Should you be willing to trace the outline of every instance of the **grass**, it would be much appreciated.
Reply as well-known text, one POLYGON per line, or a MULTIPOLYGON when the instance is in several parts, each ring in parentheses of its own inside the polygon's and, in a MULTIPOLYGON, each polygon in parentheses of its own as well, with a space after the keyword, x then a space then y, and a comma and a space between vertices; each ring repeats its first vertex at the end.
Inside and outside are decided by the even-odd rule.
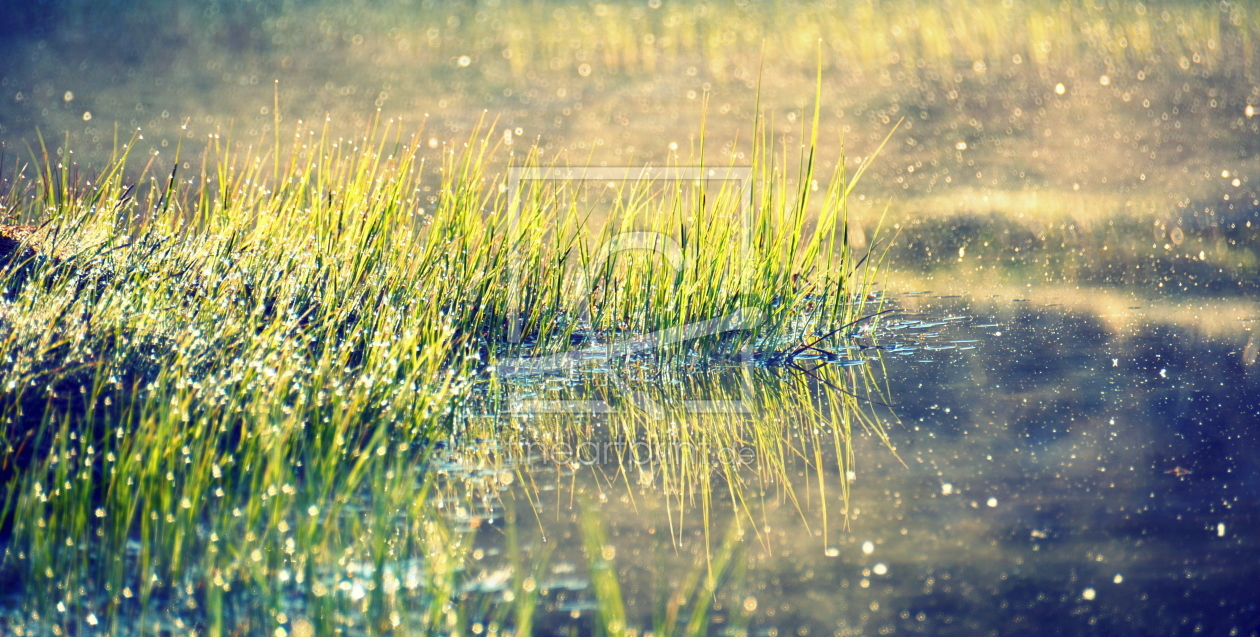
MULTIPOLYGON (((378 112, 414 122, 427 118, 433 145, 452 138, 464 141, 485 108, 498 115, 518 146, 535 138, 552 152, 566 148, 578 163, 667 163, 669 141, 688 147, 706 89, 714 102, 713 138, 725 139, 752 127, 754 84, 763 63, 768 77, 761 106, 779 124, 807 116, 819 43, 828 95, 819 145, 830 153, 846 128, 851 159, 865 156, 883 138, 883 127, 907 115, 899 143, 891 144, 864 191, 879 204, 856 203, 853 218, 867 231, 890 203, 893 220, 992 211, 1039 231, 1068 212, 1078 224, 1137 216, 1167 224, 1205 208, 1229 223, 1241 220, 1254 199, 1256 108, 1254 82, 1256 15, 1246 4, 1053 2, 980 0, 943 6, 929 3, 704 3, 667 2, 655 9, 614 2, 598 7, 549 2, 441 3, 382 1, 369 12, 315 3, 218 3, 211 7, 149 2, 129 4, 129 20, 84 17, 106 30, 97 36, 76 30, 75 18, 111 10, 66 0, 53 8, 45 50, 16 38, 13 46, 37 61, 10 73, 1 132, 18 149, 41 126, 70 134, 60 148, 83 159, 109 156, 114 124, 144 129, 140 150, 167 158, 179 142, 199 150, 210 136, 233 126, 253 138, 275 133, 273 78, 292 117, 332 118, 335 135, 346 135, 378 112), (151 39, 156 31, 163 40, 134 46, 115 58, 116 40, 151 39)), ((1248 256, 1211 258, 1237 282, 1249 279, 1248 256)))
MULTIPOLYGON (((437 441, 460 441, 466 428, 460 406, 500 384, 490 369, 503 357, 563 351, 576 335, 596 341, 720 317, 734 308, 751 308, 759 322, 721 338, 698 339, 655 352, 649 368, 686 380, 685 371, 723 363, 742 350, 768 357, 826 328, 849 324, 863 314, 877 259, 858 259, 845 242, 846 200, 857 179, 840 172, 823 194, 825 215, 806 223, 811 189, 789 184, 788 173, 807 185, 815 168, 812 150, 774 149, 762 128, 753 162, 757 185, 749 211, 727 192, 710 199, 675 188, 661 203, 627 208, 591 233, 597 242, 636 222, 678 238, 688 267, 679 272, 631 258, 611 259, 597 277, 606 294, 595 308, 573 281, 574 270, 590 263, 587 230, 553 211, 576 208, 576 199, 534 200, 519 218, 506 214, 510 194, 488 170, 498 137, 485 134, 443 154, 438 205, 428 205, 418 147, 423 141, 383 122, 357 139, 341 139, 299 123, 291 138, 247 148, 217 138, 196 162, 148 160, 136 184, 128 170, 137 139, 118 144, 118 156, 96 175, 78 176, 46 151, 31 154, 36 179, 19 170, 7 194, 5 217, 41 223, 43 238, 1 274, 0 343, 5 494, 2 530, 10 545, 5 564, 22 590, 21 614, 10 615, 10 629, 149 633, 193 628, 214 635, 280 628, 324 634, 338 627, 371 633, 393 630, 439 631, 486 618, 529 627, 536 598, 517 575, 512 619, 463 592, 477 502, 492 502, 509 483, 502 470, 461 476, 462 497, 430 497, 443 483, 431 475, 437 441), (512 342, 514 321, 524 326, 524 343, 512 342), (748 250, 729 249, 742 236, 748 250)), ((716 486, 704 461, 689 457, 660 469, 679 519, 696 503, 707 520, 716 486)), ((831 433, 840 449, 847 447, 856 394, 845 392, 816 413, 836 421, 831 433)), ((776 439, 780 431, 753 429, 754 443, 776 451, 763 472, 779 473, 801 449, 776 439)), ((662 440, 672 435, 651 418, 623 424, 626 437, 662 440)), ((617 592, 592 563, 602 613, 612 613, 617 592)), ((725 442, 719 421, 695 420, 700 445, 725 442)), ((563 428, 535 423, 528 436, 565 435, 563 428)), ((739 502, 741 477, 727 474, 725 489, 739 502)), ((702 609, 683 625, 691 635, 703 624, 702 609)), ((808 458, 823 485, 822 451, 808 458)), ((836 460, 843 471, 852 465, 851 450, 836 460)), ((703 591, 715 587, 713 563, 703 591)))
MULTIPOLYGON (((871 153, 894 121, 907 120, 850 211, 856 226, 869 233, 888 207, 891 220, 930 236, 943 226, 972 227, 975 215, 997 215, 996 224, 1025 235, 1047 235, 1040 266, 1015 255, 1010 279, 1054 278, 1094 286, 1122 287, 1145 276, 1149 256, 1165 271, 1210 267, 1217 283, 1184 286, 1190 293, 1249 285, 1257 251, 1244 230, 1254 199, 1257 94, 1253 94, 1257 18, 1251 6, 1174 1, 1117 3, 974 0, 943 5, 895 0, 875 3, 664 2, 657 8, 617 2, 581 6, 557 2, 439 3, 381 0, 366 11, 321 3, 130 3, 127 21, 95 13, 115 9, 64 0, 42 18, 50 32, 44 46, 14 38, 16 54, 33 61, 8 73, 0 133, 18 148, 41 126, 70 134, 48 148, 98 163, 111 152, 115 125, 144 129, 134 153, 155 153, 165 161, 180 143, 194 154, 233 127, 253 139, 276 134, 274 79, 289 117, 331 118, 331 136, 351 136, 380 112, 409 122, 427 121, 429 170, 441 165, 441 142, 466 139, 487 108, 520 153, 536 138, 551 162, 564 149, 576 165, 670 163, 670 141, 692 152, 705 92, 711 99, 710 139, 734 140, 764 110, 777 137, 794 137, 808 114, 819 50, 828 99, 822 110, 820 185, 826 189, 832 155, 846 129, 850 163, 871 153), (1055 237, 1060 225, 1141 224, 1180 225, 1197 248, 1170 260, 1140 243, 1099 255, 1104 240, 1055 237), (766 80, 759 105, 752 88, 763 67, 766 80), (79 19, 100 25, 100 32, 76 28, 79 19)), ((897 246, 897 263, 949 270, 938 255, 958 251, 960 241, 942 241, 927 253, 906 241, 897 246)), ((724 166, 730 154, 754 152, 747 134, 737 144, 709 146, 709 162, 724 166)))
MULTIPOLYGON (((915 2, 623 5, 384 3, 377 13, 314 5, 213 5, 206 16, 174 3, 136 3, 149 28, 103 26, 126 38, 160 32, 162 45, 117 48, 146 61, 139 79, 75 76, 84 48, 57 40, 29 77, 7 77, 13 112, 40 107, 73 132, 61 143, 38 144, 23 166, 1 171, 0 220, 44 224, 27 252, 0 272, 0 475, 6 483, 0 529, 8 548, 2 568, 21 598, 6 607, 9 632, 271 634, 517 632, 561 625, 610 633, 703 634, 723 604, 738 630, 746 545, 770 549, 768 508, 793 509, 824 544, 848 521, 857 435, 890 441, 875 411, 878 370, 811 363, 814 339, 884 308, 869 292, 888 254, 929 274, 966 257, 1001 266, 1012 282, 1125 278, 1098 256, 1203 274, 1193 288, 1226 285, 1255 273, 1254 247, 1240 217, 1197 229, 1158 193, 1145 199, 1083 178, 1126 162, 1115 149, 1072 150, 1074 123, 1136 113, 1133 128, 1163 126, 1128 168, 1193 191, 1195 216, 1227 154, 1222 145, 1153 172, 1144 157, 1202 129, 1249 131, 1256 15, 1245 5, 970 1, 944 6, 915 2), (550 144, 552 120, 591 166, 680 127, 664 121, 690 91, 724 116, 700 124, 690 151, 716 169, 750 162, 757 183, 748 212, 731 188, 709 193, 680 184, 615 184, 602 211, 575 188, 504 190, 503 166, 563 166, 550 144), (606 549, 632 524, 606 518, 599 505, 610 496, 664 515, 667 527, 652 539, 665 571, 684 574, 637 594, 624 585, 638 559, 606 549), (874 186, 924 209, 893 248, 853 230, 873 230, 885 207, 851 201, 852 188, 900 116, 910 143, 889 145, 892 169, 874 186), (607 360, 627 338, 727 316, 738 309, 758 318, 756 326, 616 360, 607 360), (577 286, 609 241, 625 230, 657 233, 679 244, 682 271, 639 253, 619 253, 577 286), (567 352, 576 344, 594 363, 572 379, 493 372, 502 361, 567 352), (957 198, 939 182, 987 188, 989 175, 1024 172, 1062 189, 957 198), (613 441, 637 443, 614 463, 532 462, 533 455, 613 441), (617 410, 593 417, 513 411, 519 399, 586 401, 595 396, 617 410), (523 138, 502 135, 525 97, 545 115, 523 138), (1067 130, 1037 162, 1017 152, 1043 143, 1032 116, 1067 130), (321 126, 281 117, 280 103, 333 108, 321 126), (415 134, 378 112, 434 113, 433 127, 415 134), (558 567, 585 564, 590 593, 564 589, 558 567), (90 171, 69 151, 74 144, 111 159, 90 171), (746 413, 697 412, 693 400, 740 405, 746 413), (617 139, 605 130, 632 118, 641 137, 617 139), (145 129, 129 139, 105 123, 115 116, 145 129), (818 98, 822 86, 847 88, 835 110, 818 98), (754 133, 721 147, 710 142, 743 125, 754 133), (865 159, 821 156, 843 141, 865 159), (730 449, 752 449, 755 464, 731 464, 730 449), (767 91, 755 91, 758 59, 767 60, 767 91), (506 119, 469 122, 486 104, 506 119), (991 132, 1009 128, 1014 144, 999 149, 991 132), (1192 163, 1196 182, 1164 179, 1192 163), (594 608, 566 610, 561 590, 594 608), (266 113, 249 92, 261 75, 266 113), (521 215, 508 214, 514 195, 527 200, 521 215), (1077 180, 1090 200, 1063 194, 1077 180), (462 141, 444 145, 448 125, 462 141), (546 129, 535 148, 520 143, 546 129)), ((24 17, 48 28, 100 8, 68 2, 49 15, 24 17)))

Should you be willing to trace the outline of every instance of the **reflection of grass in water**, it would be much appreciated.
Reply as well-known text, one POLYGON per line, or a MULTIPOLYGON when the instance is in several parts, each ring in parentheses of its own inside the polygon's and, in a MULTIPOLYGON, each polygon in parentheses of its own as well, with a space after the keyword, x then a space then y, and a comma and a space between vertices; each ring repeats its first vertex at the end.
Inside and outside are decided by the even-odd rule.
MULTIPOLYGON (((865 432, 891 445, 870 401, 882 400, 870 371, 832 366, 816 370, 817 379, 783 369, 737 368, 700 375, 664 376, 654 385, 619 381, 602 372, 559 383, 524 382, 545 405, 571 405, 599 399, 613 408, 599 415, 500 412, 486 416, 483 404, 470 407, 482 416, 469 419, 461 434, 464 439, 494 441, 463 448, 458 465, 486 477, 511 472, 518 496, 529 498, 546 536, 560 533, 559 515, 577 509, 575 525, 583 538, 588 574, 601 625, 612 635, 644 618, 647 609, 641 606, 628 613, 624 600, 626 581, 615 574, 635 559, 617 551, 607 537, 608 511, 646 515, 649 502, 660 501, 671 532, 657 551, 677 552, 691 540, 695 559, 671 582, 643 590, 644 582, 636 580, 637 598, 655 600, 653 630, 658 634, 702 634, 710 617, 709 605, 720 589, 733 622, 741 621, 743 545, 748 541, 771 547, 766 509, 783 504, 796 511, 807 535, 820 548, 832 542, 829 520, 848 520, 849 482, 857 477, 852 438, 865 432), (734 406, 739 408, 707 413, 715 405, 734 406), (839 502, 843 511, 828 510, 839 502), (754 452, 741 457, 739 448, 754 452)), ((445 500, 477 500, 484 487, 468 491, 468 483, 456 479, 442 488, 445 500)), ((615 524, 624 533, 640 528, 632 521, 615 524)))
MULTIPOLYGON (((35 258, 5 273, 0 349, 5 389, 0 401, 8 481, 2 527, 11 541, 4 568, 16 571, 24 591, 21 623, 62 625, 66 631, 180 626, 193 617, 208 634, 285 628, 326 633, 338 626, 373 632, 407 621, 419 631, 443 629, 492 612, 457 600, 476 498, 451 501, 452 524, 429 498, 429 444, 451 432, 451 415, 478 369, 498 353, 518 308, 539 350, 576 327, 560 324, 585 302, 566 281, 568 244, 535 240, 548 231, 543 207, 530 208, 519 223, 505 218, 506 198, 482 172, 493 146, 479 139, 443 162, 444 186, 437 207, 425 209, 414 147, 386 128, 359 140, 336 140, 300 129, 290 148, 236 153, 227 141, 195 169, 189 164, 134 188, 123 175, 127 152, 88 184, 44 155, 28 195, 10 199, 6 215, 47 222, 57 260, 35 258), (513 271, 527 302, 513 298, 513 271)), ((736 303, 758 309, 762 322, 728 340, 674 348, 665 354, 707 355, 739 349, 760 333, 789 335, 850 321, 861 309, 875 267, 869 261, 860 274, 843 238, 848 180, 841 169, 815 232, 806 231, 804 216, 810 189, 793 185, 766 142, 753 160, 760 185, 748 225, 724 206, 697 207, 688 220, 712 233, 696 232, 688 247, 698 278, 614 268, 606 276, 608 314, 640 329, 720 316, 736 303), (725 238, 747 230, 751 251, 731 251, 725 238)), ((708 508, 708 472, 684 462, 669 477, 680 502, 698 497, 708 508)), ((815 157, 803 154, 797 184, 809 184, 815 157)), ((483 494, 507 484, 478 476, 483 494)), ((677 206, 659 217, 678 222, 685 214, 677 206)), ((644 422, 634 426, 651 435, 668 435, 644 422)), ((596 317, 595 332, 618 327, 596 317)))
MULTIPOLYGON (((744 536, 743 525, 738 518, 733 518, 716 552, 711 555, 706 551, 705 560, 697 560, 678 586, 660 598, 662 602, 655 610, 652 633, 664 636, 706 634, 710 621, 710 609, 721 584, 742 585, 735 566, 743 555, 739 545, 744 536), (683 614, 689 608, 690 615, 683 614)), ((637 632, 627 625, 624 601, 615 568, 615 547, 608 542, 597 512, 585 501, 579 516, 583 543, 602 626, 610 635, 631 635, 637 632)), ((732 622, 731 628, 738 629, 741 622, 732 622)))
POLYGON ((643 489, 658 491, 667 502, 672 527, 682 528, 688 516, 700 515, 706 528, 715 499, 728 500, 754 532, 762 526, 757 516, 758 501, 767 495, 790 502, 809 522, 817 512, 826 541, 828 500, 838 497, 847 519, 849 483, 857 475, 852 436, 868 432, 892 447, 874 407, 884 402, 872 371, 865 368, 824 366, 807 374, 792 370, 740 367, 700 375, 658 376, 655 383, 623 383, 599 374, 557 385, 537 384, 530 398, 543 400, 516 404, 566 407, 595 399, 612 407, 610 413, 580 417, 571 413, 505 413, 494 419, 470 419, 465 437, 496 440, 497 447, 485 450, 479 462, 488 466, 543 462, 563 471, 593 471, 608 487, 630 492, 643 489), (809 472, 811 488, 799 494, 791 486, 798 471, 809 472))

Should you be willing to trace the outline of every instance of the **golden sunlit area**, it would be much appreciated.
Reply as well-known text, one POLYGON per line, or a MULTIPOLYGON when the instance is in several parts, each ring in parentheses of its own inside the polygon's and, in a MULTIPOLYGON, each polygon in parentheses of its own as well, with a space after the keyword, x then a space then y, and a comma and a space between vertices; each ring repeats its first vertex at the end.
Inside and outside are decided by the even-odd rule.
POLYGON ((0 605, 0 635, 309 636, 321 635, 604 636, 1101 635, 1260 635, 1260 366, 1260 6, 1245 2, 1078 0, 567 1, 561 0, 0 0, 0 605))

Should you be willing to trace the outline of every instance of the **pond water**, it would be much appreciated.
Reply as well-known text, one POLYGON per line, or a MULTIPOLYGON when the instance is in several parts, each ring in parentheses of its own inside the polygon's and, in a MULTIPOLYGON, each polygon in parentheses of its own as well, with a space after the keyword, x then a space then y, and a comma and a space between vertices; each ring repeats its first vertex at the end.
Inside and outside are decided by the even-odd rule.
MULTIPOLYGON (((1117 634, 1250 634, 1260 622, 1260 586, 1252 576, 1260 554, 1252 529, 1260 512, 1260 456, 1255 451, 1258 398, 1254 306, 1243 306, 1241 315, 1214 313, 1222 334, 1149 318, 1159 307, 1123 308, 1117 316, 1005 298, 946 299, 927 294, 906 298, 920 313, 969 318, 938 329, 959 347, 881 357, 888 378, 887 397, 899 421, 887 427, 895 454, 874 435, 857 435, 848 527, 840 506, 820 507, 816 467, 801 457, 782 474, 791 485, 752 485, 753 504, 735 502, 726 488, 715 488, 708 520, 669 501, 663 485, 643 486, 638 465, 591 453, 559 474, 548 464, 529 469, 531 495, 510 492, 537 510, 539 528, 530 530, 531 542, 559 541, 543 586, 540 623, 561 633, 571 626, 592 630, 580 611, 596 607, 589 580, 571 574, 584 572, 578 518, 587 507, 603 520, 631 623, 651 627, 662 597, 719 546, 734 514, 749 524, 734 553, 739 572, 720 585, 709 617, 714 634, 728 624, 758 635, 821 634, 1117 634)), ((787 438, 809 439, 811 405, 787 404, 760 416, 780 419, 787 438)), ((489 554, 503 545, 500 521, 478 532, 476 545, 489 554)), ((488 556, 471 570, 492 573, 505 567, 503 557, 488 556)), ((835 464, 821 463, 833 490, 840 478, 835 464)))
MULTIPOLYGON (((48 14, 5 5, 0 47, 15 63, 0 72, 0 153, 27 158, 43 131, 53 156, 98 167, 119 136, 164 179, 179 147, 185 160, 208 147, 257 147, 326 117, 332 137, 363 129, 375 115, 417 132, 434 160, 478 130, 503 140, 496 171, 532 143, 572 162, 631 167, 694 158, 705 113, 710 155, 742 165, 756 107, 772 118, 774 143, 795 152, 811 114, 817 41, 825 39, 822 173, 869 157, 899 119, 903 125, 854 193, 851 223, 855 247, 892 244, 879 289, 891 312, 787 366, 731 365, 683 373, 641 360, 612 363, 593 345, 562 372, 521 376, 484 370, 423 450, 401 449, 349 494, 337 482, 276 482, 266 497, 218 492, 213 517, 243 520, 226 542, 206 519, 164 516, 180 533, 145 530, 97 542, 88 531, 96 503, 57 511, 34 535, 1 530, 0 634, 469 634, 806 635, 1150 634, 1260 635, 1260 235, 1255 16, 1245 5, 1012 3, 839 10, 831 3, 643 3, 383 2, 48 3, 48 14), (758 78, 758 50, 770 52, 758 78)), ((324 475, 286 456, 213 470, 215 474, 284 465, 295 476, 324 475)), ((0 187, 21 169, 0 168, 0 187)))

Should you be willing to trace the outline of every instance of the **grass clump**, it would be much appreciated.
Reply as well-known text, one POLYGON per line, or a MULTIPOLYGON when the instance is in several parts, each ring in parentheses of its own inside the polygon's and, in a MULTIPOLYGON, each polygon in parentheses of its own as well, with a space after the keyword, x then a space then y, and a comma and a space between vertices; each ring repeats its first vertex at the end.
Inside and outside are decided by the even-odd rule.
MULTIPOLYGON (((6 489, 0 528, 10 544, 4 566, 19 580, 24 599, 11 627, 56 625, 74 633, 103 624, 115 632, 153 632, 195 624, 210 635, 272 628, 300 615, 320 635, 339 627, 368 632, 396 629, 405 615, 418 632, 441 630, 490 611, 456 601, 469 540, 471 496, 458 500, 461 517, 432 495, 434 443, 461 439, 460 405, 497 380, 491 367, 505 357, 563 352, 577 335, 592 342, 719 317, 736 307, 753 308, 758 319, 725 337, 681 343, 658 353, 656 370, 678 360, 693 366, 739 351, 773 351, 861 316, 873 267, 866 260, 862 276, 845 241, 846 198, 853 183, 842 172, 826 192, 821 217, 808 218, 814 159, 808 147, 801 156, 795 184, 764 140, 753 162, 758 185, 748 209, 724 194, 711 201, 677 192, 657 208, 644 206, 597 229, 553 223, 559 204, 581 213, 579 200, 534 200, 518 218, 507 214, 510 194, 492 170, 496 146, 487 135, 443 155, 435 206, 431 202, 417 141, 383 124, 354 140, 300 127, 289 143, 264 149, 215 138, 198 163, 176 161, 168 173, 151 161, 133 182, 128 142, 100 174, 79 180, 45 154, 36 159, 36 179, 12 183, 4 217, 41 225, 58 258, 19 258, 0 272, 0 444, 6 489), (597 277, 608 294, 597 303, 572 283, 574 271, 590 264, 590 238, 605 238, 650 213, 654 231, 677 234, 689 267, 677 272, 630 259, 609 261, 597 277), (749 250, 729 250, 731 237, 741 237, 749 250), (512 323, 524 325, 524 342, 513 339, 512 323)), ((482 500, 508 487, 510 479, 477 477, 482 500)), ((700 464, 683 464, 673 480, 707 480, 700 464)), ((512 616, 529 626, 531 611, 519 608, 512 616)))

